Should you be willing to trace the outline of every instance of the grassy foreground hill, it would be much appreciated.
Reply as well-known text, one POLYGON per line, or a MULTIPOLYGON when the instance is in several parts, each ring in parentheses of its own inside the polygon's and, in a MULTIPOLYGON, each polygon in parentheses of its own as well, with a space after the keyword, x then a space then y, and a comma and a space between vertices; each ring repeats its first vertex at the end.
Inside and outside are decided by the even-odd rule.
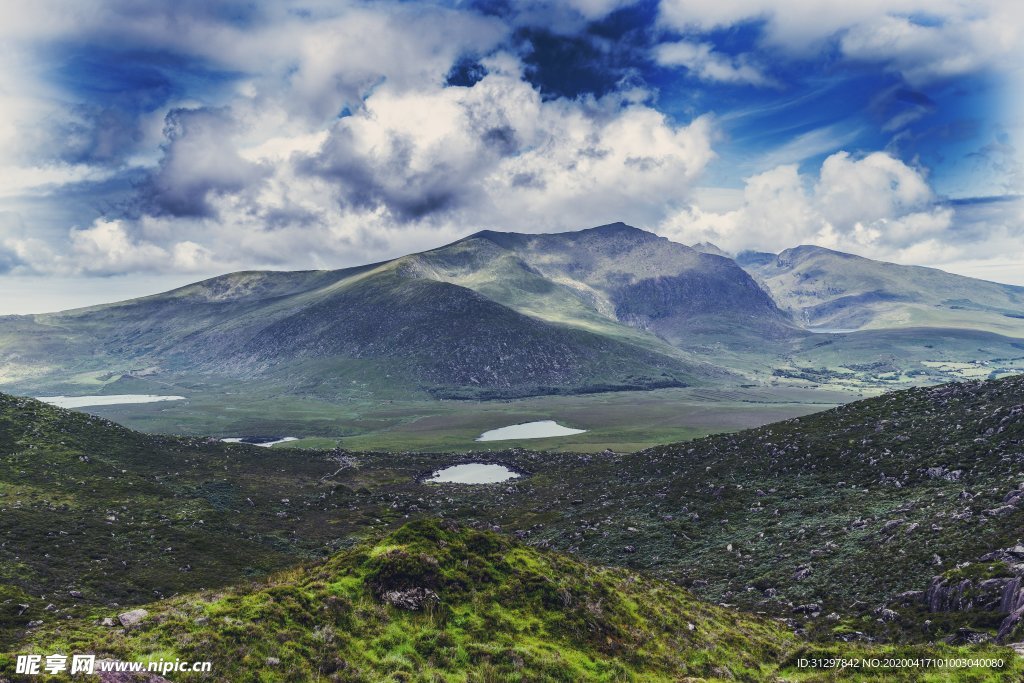
MULTIPOLYGON (((265 583, 173 598, 120 617, 109 609, 38 631, 19 651, 85 653, 120 661, 212 661, 212 673, 176 674, 173 680, 266 681, 631 681, 939 680, 1002 681, 1024 674, 1024 660, 1001 648, 866 648, 849 645, 840 652, 810 648, 777 623, 698 601, 682 588, 621 570, 599 569, 558 554, 528 547, 498 534, 429 521, 410 523, 376 542, 364 544, 314 565, 278 574, 265 583), (1002 666, 913 672, 891 669, 833 675, 795 667, 800 658, 838 655, 850 657, 966 657, 1002 659, 1002 666)), ((12 657, 0 658, 0 672, 10 672, 12 657)))

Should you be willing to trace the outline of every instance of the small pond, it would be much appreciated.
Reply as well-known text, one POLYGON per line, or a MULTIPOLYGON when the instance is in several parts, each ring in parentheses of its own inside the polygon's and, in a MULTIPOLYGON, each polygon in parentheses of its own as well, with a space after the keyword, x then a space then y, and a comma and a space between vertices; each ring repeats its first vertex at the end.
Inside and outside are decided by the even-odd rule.
POLYGON ((545 420, 513 425, 486 431, 477 438, 478 442, 556 437, 573 435, 583 433, 588 430, 575 429, 563 426, 552 420, 545 420))
POLYGON ((521 475, 503 465, 478 463, 467 463, 448 467, 434 473, 432 477, 426 480, 427 483, 449 483, 480 484, 497 483, 521 477, 521 475))

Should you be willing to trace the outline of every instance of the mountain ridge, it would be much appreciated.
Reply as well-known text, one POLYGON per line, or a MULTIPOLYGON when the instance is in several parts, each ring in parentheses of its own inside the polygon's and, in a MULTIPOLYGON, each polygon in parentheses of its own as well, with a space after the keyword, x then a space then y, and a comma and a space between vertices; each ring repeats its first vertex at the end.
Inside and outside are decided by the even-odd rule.
POLYGON ((186 375, 266 382, 277 391, 337 400, 349 395, 351 385, 369 386, 378 396, 482 399, 646 389, 716 382, 769 382, 780 367, 787 377, 806 377, 808 364, 873 366, 880 351, 900 350, 892 362, 908 373, 921 370, 920 362, 977 361, 969 333, 977 329, 1006 337, 979 358, 1014 358, 1011 339, 1024 337, 1024 289, 964 279, 937 271, 885 264, 805 245, 776 255, 741 255, 735 259, 689 247, 620 222, 577 231, 532 234, 484 230, 438 248, 377 263, 337 270, 236 272, 142 298, 56 313, 0 318, 0 385, 27 391, 74 392, 76 383, 100 383, 131 368, 151 368, 173 384, 185 381, 186 375), (835 340, 835 348, 857 347, 855 355, 837 362, 812 332, 866 330, 876 334, 835 340), (921 328, 917 349, 886 344, 883 332, 921 328))

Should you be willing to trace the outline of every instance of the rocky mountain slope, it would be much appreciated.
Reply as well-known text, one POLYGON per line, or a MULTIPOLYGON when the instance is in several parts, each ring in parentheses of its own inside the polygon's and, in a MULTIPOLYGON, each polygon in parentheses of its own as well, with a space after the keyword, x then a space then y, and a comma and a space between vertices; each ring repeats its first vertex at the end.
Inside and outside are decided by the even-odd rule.
POLYGON ((767 338, 792 336, 795 327, 748 275, 730 259, 701 252, 635 228, 619 223, 575 232, 533 235, 484 231, 452 245, 415 257, 426 276, 456 282, 480 291, 495 300, 542 317, 562 310, 562 319, 602 319, 606 327, 623 325, 650 332, 673 346, 686 347, 694 336, 714 335, 727 344, 740 343, 743 329, 767 338))

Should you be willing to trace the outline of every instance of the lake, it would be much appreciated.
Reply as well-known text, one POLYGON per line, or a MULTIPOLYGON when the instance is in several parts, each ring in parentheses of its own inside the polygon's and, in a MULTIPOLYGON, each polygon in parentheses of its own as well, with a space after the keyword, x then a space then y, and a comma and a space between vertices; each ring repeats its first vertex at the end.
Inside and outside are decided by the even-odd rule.
POLYGON ((137 404, 167 401, 185 400, 183 396, 138 395, 130 394, 123 395, 101 395, 79 396, 42 396, 34 398, 40 401, 63 408, 75 408, 89 406, 98 406, 128 404, 137 404))
POLYGON ((518 473, 502 465, 478 463, 470 463, 452 466, 435 472, 432 477, 426 480, 427 483, 452 483, 479 484, 498 483, 520 477, 518 473))
POLYGON ((264 447, 270 447, 282 443, 298 440, 298 437, 289 437, 271 437, 267 438, 255 437, 234 437, 221 439, 222 442, 229 443, 244 443, 264 447))
POLYGON ((487 431, 480 435, 476 440, 478 442, 556 437, 573 435, 583 433, 588 430, 576 429, 563 426, 552 420, 545 420, 513 425, 487 431))

